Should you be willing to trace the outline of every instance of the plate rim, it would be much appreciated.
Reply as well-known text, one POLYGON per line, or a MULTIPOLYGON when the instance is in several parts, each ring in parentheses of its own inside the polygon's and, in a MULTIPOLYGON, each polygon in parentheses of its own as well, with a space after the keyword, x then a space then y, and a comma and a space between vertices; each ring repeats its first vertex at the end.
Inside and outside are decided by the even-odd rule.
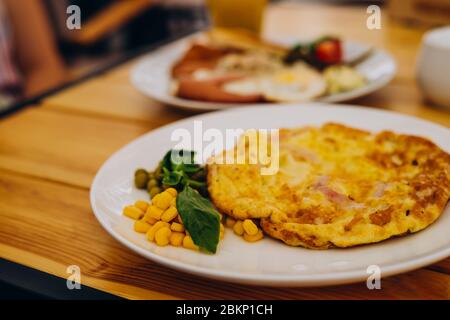
MULTIPOLYGON (((144 133, 126 144, 109 156, 97 172, 90 187, 90 202, 92 210, 96 218, 105 230, 125 247, 154 262, 171 268, 180 271, 202 277, 235 283, 279 287, 303 287, 335 285, 353 283, 366 280, 368 275, 364 270, 340 271, 322 274, 306 275, 249 274, 232 271, 226 271, 193 265, 178 261, 172 258, 164 257, 143 248, 126 239, 113 229, 106 220, 107 216, 96 206, 95 195, 100 180, 108 166, 118 155, 139 142, 149 135, 166 130, 184 123, 190 123, 200 118, 213 117, 222 113, 234 112, 238 113, 246 110, 264 108, 269 105, 254 104, 245 107, 216 111, 192 116, 175 121, 144 133)), ((434 263, 450 256, 450 247, 441 249, 437 249, 409 260, 383 265, 382 278, 411 271, 434 263)), ((310 103, 298 103, 302 108, 317 107, 322 108, 355 109, 367 112, 391 114, 404 117, 437 127, 441 130, 450 131, 449 129, 442 125, 410 115, 387 110, 348 104, 337 105, 332 103, 312 102, 310 103)), ((276 105, 278 107, 295 107, 290 104, 276 105)))
MULTIPOLYGON (((138 80, 141 66, 147 64, 149 58, 159 53, 164 50, 168 50, 172 46, 174 47, 195 38, 203 36, 204 32, 201 31, 187 36, 165 45, 143 56, 134 63, 129 72, 128 78, 134 88, 147 97, 161 103, 181 109, 195 111, 209 111, 233 109, 241 107, 253 105, 253 103, 248 104, 242 103, 230 103, 212 102, 184 99, 166 94, 161 97, 149 94, 142 86, 138 80)), ((392 65, 392 73, 386 74, 376 81, 369 84, 363 87, 349 91, 322 97, 311 101, 303 101, 291 102, 291 104, 324 102, 325 103, 336 103, 347 102, 373 93, 384 87, 391 82, 397 73, 398 69, 396 61, 390 52, 384 49, 376 47, 372 47, 374 52, 386 56, 392 65)), ((370 46, 364 43, 350 40, 342 40, 346 43, 363 46, 370 46)), ((275 105, 286 104, 286 102, 278 103, 265 103, 275 105)))

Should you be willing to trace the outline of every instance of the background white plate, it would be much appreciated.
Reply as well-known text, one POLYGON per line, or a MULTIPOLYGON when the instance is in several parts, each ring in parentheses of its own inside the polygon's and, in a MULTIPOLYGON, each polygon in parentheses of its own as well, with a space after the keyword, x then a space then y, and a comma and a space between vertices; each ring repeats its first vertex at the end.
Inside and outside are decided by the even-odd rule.
MULTIPOLYGON (((204 102, 184 99, 176 97, 170 94, 170 86, 171 80, 170 71, 174 63, 181 58, 184 53, 190 46, 193 40, 200 35, 196 34, 176 41, 157 50, 145 56, 132 68, 130 76, 131 81, 135 88, 151 98, 161 102, 185 109, 202 111, 209 110, 215 110, 236 107, 242 107, 243 104, 204 102)), ((374 49, 373 54, 355 68, 369 81, 366 86, 347 92, 323 97, 318 99, 318 101, 325 102, 343 102, 369 94, 385 86, 394 76, 396 72, 396 65, 394 60, 391 55, 379 49, 374 49)), ((356 56, 368 49, 368 45, 350 42, 344 42, 344 56, 345 60, 356 56)), ((298 43, 298 40, 290 38, 278 38, 270 41, 278 42, 286 45, 298 43)))
POLYGON ((133 174, 136 168, 142 167, 153 169, 168 149, 176 145, 171 140, 171 133, 178 128, 185 128, 192 133, 194 120, 202 120, 203 128, 231 129, 296 127, 307 125, 319 125, 330 120, 374 132, 386 129, 428 137, 446 151, 450 152, 450 131, 443 127, 408 116, 368 108, 339 105, 313 104, 268 107, 254 106, 200 115, 177 122, 146 134, 126 146, 113 155, 98 172, 91 189, 91 204, 96 217, 107 231, 128 248, 156 262, 187 272, 207 277, 241 283, 280 286, 306 286, 327 285, 361 281, 367 278, 366 270, 369 265, 378 265, 381 269, 382 277, 408 271, 443 259, 450 255, 450 210, 449 205, 438 221, 421 232, 375 244, 346 249, 335 249, 320 251, 288 246, 267 237, 254 244, 246 243, 228 228, 215 256, 175 247, 159 247, 145 240, 145 235, 134 233, 131 219, 122 216, 122 208, 138 199, 148 199, 147 193, 133 188, 133 174))

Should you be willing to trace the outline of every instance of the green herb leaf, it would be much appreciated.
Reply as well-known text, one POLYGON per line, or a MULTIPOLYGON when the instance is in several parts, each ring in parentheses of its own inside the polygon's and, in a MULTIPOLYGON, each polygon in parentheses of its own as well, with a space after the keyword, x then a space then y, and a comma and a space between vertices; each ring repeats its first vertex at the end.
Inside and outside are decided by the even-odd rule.
POLYGON ((181 170, 187 173, 195 173, 202 169, 201 168, 198 164, 191 163, 193 164, 182 164, 182 168, 181 170))
POLYGON ((205 184, 206 176, 200 173, 204 172, 204 170, 199 164, 195 163, 195 152, 193 151, 172 149, 167 152, 161 161, 160 167, 161 166, 163 173, 161 183, 166 186, 176 187, 180 191, 184 186, 189 185, 196 189, 201 189, 202 195, 206 189, 205 184), (196 178, 193 176, 199 176, 196 178))
POLYGON ((172 170, 171 158, 172 150, 169 150, 164 156, 162 160, 161 161, 161 166, 162 168, 167 170, 170 171, 172 170))
POLYGON ((162 181, 162 184, 169 186, 177 186, 181 181, 183 177, 183 174, 180 172, 176 172, 178 171, 171 172, 165 168, 163 168, 164 173, 162 181))
POLYGON ((180 171, 190 173, 194 173, 200 170, 201 168, 199 164, 195 163, 195 151, 181 150, 172 149, 167 152, 163 158, 162 163, 162 167, 170 171, 180 171))
POLYGON ((189 186, 185 186, 184 190, 177 195, 176 205, 185 227, 191 236, 195 244, 209 252, 214 253, 216 252, 220 234, 220 217, 219 213, 208 199, 203 197, 195 190, 189 186))

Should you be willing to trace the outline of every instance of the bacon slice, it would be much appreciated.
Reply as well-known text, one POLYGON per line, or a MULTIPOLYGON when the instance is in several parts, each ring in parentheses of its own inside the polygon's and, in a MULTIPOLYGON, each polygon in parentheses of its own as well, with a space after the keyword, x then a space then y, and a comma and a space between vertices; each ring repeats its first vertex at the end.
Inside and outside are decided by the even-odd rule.
POLYGON ((239 52, 239 49, 227 48, 218 48, 202 45, 203 44, 194 43, 181 59, 172 67, 172 78, 178 79, 183 77, 192 75, 196 70, 201 69, 212 69, 216 66, 219 59, 229 53, 235 52, 239 52))

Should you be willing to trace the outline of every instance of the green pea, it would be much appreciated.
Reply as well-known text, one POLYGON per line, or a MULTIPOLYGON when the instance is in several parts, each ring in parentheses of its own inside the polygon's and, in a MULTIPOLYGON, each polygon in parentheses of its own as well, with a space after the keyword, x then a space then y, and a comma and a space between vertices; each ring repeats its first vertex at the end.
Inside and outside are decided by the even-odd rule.
POLYGON ((154 187, 152 188, 151 188, 149 192, 150 198, 154 198, 153 197, 161 192, 161 189, 158 187, 154 187))
POLYGON ((141 172, 136 175, 135 176, 135 186, 140 189, 144 189, 147 185, 148 181, 148 176, 146 172, 141 172))
POLYGON ((144 174, 148 175, 148 172, 144 169, 140 168, 135 171, 135 176, 142 174, 142 175, 144 174))
POLYGON ((153 187, 157 187, 158 185, 158 181, 155 179, 150 179, 147 184, 147 189, 150 193, 150 191, 153 187))

